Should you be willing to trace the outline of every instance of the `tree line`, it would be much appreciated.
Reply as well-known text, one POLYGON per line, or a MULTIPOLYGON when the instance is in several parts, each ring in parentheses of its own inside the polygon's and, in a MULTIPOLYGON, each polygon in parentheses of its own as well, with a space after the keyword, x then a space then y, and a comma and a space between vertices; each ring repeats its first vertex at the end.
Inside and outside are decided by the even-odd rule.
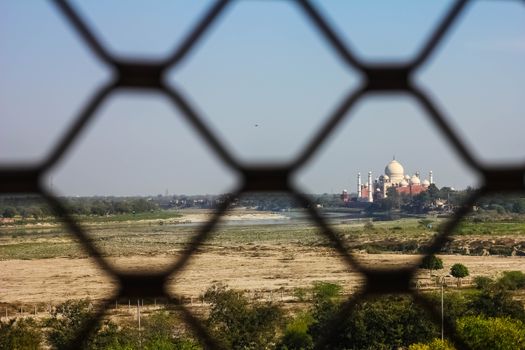
MULTIPOLYGON (((141 213, 155 211, 159 210, 159 204, 150 199, 142 197, 61 197, 59 199, 72 215, 95 216, 102 216, 124 214, 141 213)), ((13 196, 11 197, 0 197, 0 215, 4 218, 13 218, 18 217, 25 218, 40 219, 54 215, 49 206, 39 196, 13 196)))
MULTIPOLYGON (((226 200, 230 201, 233 208, 238 207, 266 211, 278 211, 304 208, 304 204, 296 201, 293 197, 285 193, 249 193, 233 199, 230 194, 214 195, 181 195, 138 197, 65 197, 59 198, 72 214, 99 216, 139 213, 171 209, 197 208, 204 209, 214 209, 226 200)), ((448 187, 438 188, 432 183, 426 191, 414 196, 400 194, 393 188, 388 189, 386 198, 367 204, 366 211, 370 214, 379 212, 426 213, 433 210, 444 211, 451 211, 461 205, 472 192, 471 188, 461 191, 456 191, 448 187), (441 199, 446 207, 439 207, 435 204, 441 199)), ((39 196, 1 196, 0 201, 0 216, 4 218, 12 218, 16 217, 40 219, 53 214, 39 196)), ((481 198, 476 204, 480 214, 486 212, 502 214, 525 214, 525 197, 521 195, 492 195, 481 198)), ((352 206, 352 203, 345 203, 339 194, 306 194, 314 205, 326 208, 341 208, 352 206)))

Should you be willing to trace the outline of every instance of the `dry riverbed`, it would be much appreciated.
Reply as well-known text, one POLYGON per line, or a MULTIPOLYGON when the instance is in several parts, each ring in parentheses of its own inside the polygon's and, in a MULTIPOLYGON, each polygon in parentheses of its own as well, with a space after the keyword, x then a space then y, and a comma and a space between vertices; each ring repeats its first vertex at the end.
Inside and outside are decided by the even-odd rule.
MULTIPOLYGON (((347 268, 331 249, 325 248, 312 250, 299 248, 295 249, 276 246, 257 246, 250 250, 212 249, 201 252, 191 259, 186 269, 173 279, 170 289, 179 295, 196 298, 212 284, 221 282, 233 288, 244 290, 250 293, 258 292, 275 293, 282 296, 291 296, 296 288, 310 287, 313 281, 331 281, 343 284, 346 291, 356 290, 362 282, 361 276, 353 270, 347 268)), ((51 259, 17 260, 8 260, 0 261, 0 302, 9 304, 22 303, 58 303, 67 299, 85 298, 98 299, 110 298, 115 289, 112 279, 90 259, 51 258, 51 259)), ((525 271, 525 257, 441 255, 446 269, 458 261, 468 266, 472 276, 494 276, 502 271, 511 270, 525 271)), ((133 256, 108 259, 114 265, 126 270, 157 270, 168 265, 174 261, 176 255, 159 255, 157 256, 133 256)), ((372 254, 360 253, 359 260, 371 266, 387 268, 407 266, 417 260, 418 256, 402 254, 372 254)), ((419 276, 424 285, 429 283, 428 272, 424 271, 419 276)))

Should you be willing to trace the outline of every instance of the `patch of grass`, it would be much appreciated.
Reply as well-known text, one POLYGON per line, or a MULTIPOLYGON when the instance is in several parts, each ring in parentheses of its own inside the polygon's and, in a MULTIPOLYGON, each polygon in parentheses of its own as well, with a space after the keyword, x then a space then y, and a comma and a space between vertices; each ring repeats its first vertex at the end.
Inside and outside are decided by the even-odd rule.
POLYGON ((36 242, 34 243, 23 243, 7 245, 0 245, 0 260, 19 259, 27 260, 34 259, 44 259, 58 257, 83 258, 88 255, 83 251, 78 243, 71 242, 57 243, 48 243, 36 242))
POLYGON ((130 213, 116 215, 100 216, 75 216, 75 219, 85 224, 99 223, 118 222, 130 221, 149 220, 166 220, 166 219, 182 217, 182 214, 176 211, 170 210, 163 210, 161 211, 147 212, 134 214, 130 213))
POLYGON ((525 222, 505 222, 501 221, 489 222, 485 222, 463 221, 454 231, 454 235, 509 235, 520 236, 525 235, 525 222))
MULTIPOLYGON (((134 214, 100 218, 82 223, 93 242, 105 256, 119 256, 172 254, 182 249, 196 233, 199 225, 170 225, 165 217, 176 218, 178 214, 172 210, 152 213, 134 214), (163 220, 165 225, 156 224, 156 220, 163 220)), ((220 225, 213 231, 202 249, 213 249, 221 247, 236 247, 246 249, 254 244, 263 247, 267 245, 306 247, 310 248, 331 246, 329 240, 322 234, 317 226, 307 223, 272 225, 268 224, 220 225)), ((418 252, 420 246, 431 240, 435 232, 421 227, 418 218, 392 221, 375 221, 373 233, 363 228, 363 223, 335 224, 331 226, 341 240, 346 242, 351 249, 363 249, 371 253, 397 252, 408 253, 418 252)), ((75 241, 74 236, 61 226, 41 227, 12 226, 0 228, 0 260, 60 257, 86 257, 85 253, 75 241)), ((463 236, 484 234, 488 233, 496 235, 521 235, 525 230, 525 222, 485 222, 466 222, 460 225, 458 235, 463 236)), ((483 248, 491 249, 490 254, 509 255, 511 252, 504 241, 490 246, 483 244, 472 244, 470 252, 473 256, 483 254, 483 248)), ((283 256, 284 259, 292 260, 292 256, 283 256)), ((435 219, 434 223, 445 222, 440 219, 435 219)))

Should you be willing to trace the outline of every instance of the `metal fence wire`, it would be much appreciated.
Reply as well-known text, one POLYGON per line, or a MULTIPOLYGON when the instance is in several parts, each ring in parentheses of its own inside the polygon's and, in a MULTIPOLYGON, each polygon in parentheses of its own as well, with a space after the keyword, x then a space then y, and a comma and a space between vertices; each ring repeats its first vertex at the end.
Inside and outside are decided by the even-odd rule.
MULTIPOLYGON (((118 282, 119 289, 111 299, 139 297, 160 297, 175 299, 176 295, 167 291, 167 281, 181 272, 197 249, 209 238, 210 234, 235 197, 247 192, 286 192, 307 208, 308 214, 342 257, 349 268, 360 272, 365 279, 365 287, 346 301, 337 316, 332 321, 332 332, 337 332, 337 324, 348 316, 353 307, 363 299, 375 295, 398 293, 411 295, 416 303, 425 309, 436 324, 441 325, 440 312, 428 300, 418 294, 411 285, 418 268, 417 264, 409 268, 388 270, 365 267, 360 264, 307 198, 292 181, 292 177, 315 153, 341 123, 358 100, 369 94, 383 94, 402 92, 414 99, 467 165, 482 176, 482 184, 455 213, 427 248, 426 254, 436 254, 450 238, 451 233, 480 197, 492 193, 524 191, 525 164, 498 166, 481 163, 468 151, 460 137, 446 121, 443 113, 426 93, 414 81, 413 76, 426 62, 472 1, 460 0, 453 2, 414 58, 401 63, 385 62, 380 64, 363 61, 357 57, 313 4, 305 0, 290 0, 309 24, 317 30, 335 53, 348 68, 360 72, 364 78, 360 86, 344 98, 326 118, 324 123, 297 158, 285 166, 272 164, 248 165, 241 163, 231 155, 193 107, 181 94, 177 88, 165 83, 165 73, 181 63, 233 1, 221 0, 214 2, 181 41, 168 58, 155 61, 149 61, 112 56, 100 42, 86 22, 66 0, 51 0, 60 14, 68 21, 72 28, 96 56, 115 73, 111 81, 97 90, 93 97, 83 108, 71 127, 61 137, 57 145, 43 161, 37 164, 22 167, 4 166, 0 168, 0 194, 32 193, 41 195, 58 217, 62 219, 68 229, 80 242, 89 255, 118 282), (165 95, 208 145, 211 151, 229 167, 240 174, 242 179, 233 195, 216 209, 211 219, 200 228, 177 261, 164 271, 140 274, 118 271, 106 261, 85 232, 56 197, 45 188, 43 179, 46 172, 60 160, 75 139, 97 112, 98 107, 116 91, 122 89, 153 90, 165 95)), ((183 319, 206 348, 221 348, 206 328, 184 305, 180 305, 183 319)), ((81 339, 85 339, 101 320, 109 306, 109 301, 83 328, 69 346, 77 349, 81 339)), ((457 335, 454 325, 445 321, 445 332, 457 349, 469 349, 457 335)), ((325 348, 322 339, 315 347, 325 348)))

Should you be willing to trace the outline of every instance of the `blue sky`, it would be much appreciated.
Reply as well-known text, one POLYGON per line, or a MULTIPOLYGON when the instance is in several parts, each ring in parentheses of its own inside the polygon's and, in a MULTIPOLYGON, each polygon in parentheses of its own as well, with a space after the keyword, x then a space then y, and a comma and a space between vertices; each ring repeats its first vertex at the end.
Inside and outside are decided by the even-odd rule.
MULTIPOLYGON (((339 101, 359 83, 359 75, 344 66, 294 4, 286 1, 239 1, 231 6, 181 65, 169 73, 169 81, 179 88, 236 157, 245 162, 274 161, 284 162, 294 158, 339 101)), ((237 177, 221 163, 164 97, 150 93, 141 94, 122 91, 115 94, 102 105, 96 117, 58 165, 49 172, 48 181, 57 192, 70 195, 126 195, 166 193, 219 193, 230 190, 237 177)), ((417 81, 434 99, 478 158, 486 162, 524 161, 525 157, 525 125, 521 105, 525 89, 525 70, 521 68, 525 53, 525 7, 518 1, 473 3, 418 75, 417 81)), ((70 28, 51 3, 46 1, 6 1, 0 3, 0 111, 3 126, 0 130, 0 163, 36 162, 45 156, 98 86, 109 79, 111 72, 98 61, 70 28)), ((394 154, 408 172, 433 170, 438 185, 462 188, 476 183, 477 176, 464 166, 419 108, 409 97, 397 95, 367 97, 355 106, 332 136, 298 176, 298 182, 310 192, 338 192, 344 188, 355 191, 355 173, 371 170, 378 176, 394 154)), ((372 60, 401 60, 413 57, 452 1, 386 1, 318 1, 314 2, 360 58, 372 60)), ((73 6, 82 14, 106 47, 114 54, 138 57, 162 57, 171 51, 211 2, 207 1, 72 1, 73 6)))

